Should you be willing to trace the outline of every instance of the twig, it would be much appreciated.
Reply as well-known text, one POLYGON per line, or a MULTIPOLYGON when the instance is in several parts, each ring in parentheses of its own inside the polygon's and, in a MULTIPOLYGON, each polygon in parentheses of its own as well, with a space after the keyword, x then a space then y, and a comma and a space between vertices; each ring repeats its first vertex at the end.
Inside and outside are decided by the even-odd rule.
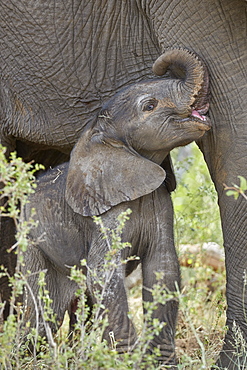
POLYGON ((231 190, 236 192, 243 196, 247 201, 247 196, 241 188, 235 186, 231 186, 231 187, 226 185, 226 184, 223 183, 224 189, 224 190, 228 191, 226 190, 231 190))

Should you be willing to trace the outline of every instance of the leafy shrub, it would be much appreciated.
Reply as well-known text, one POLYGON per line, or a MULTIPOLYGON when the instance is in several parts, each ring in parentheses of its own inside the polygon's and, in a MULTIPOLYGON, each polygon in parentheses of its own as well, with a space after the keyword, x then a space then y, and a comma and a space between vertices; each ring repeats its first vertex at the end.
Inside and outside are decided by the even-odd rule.
MULTIPOLYGON (((78 306, 78 322, 73 340, 68 338, 68 318, 55 337, 48 335, 48 343, 39 337, 37 332, 34 328, 29 335, 28 339, 35 343, 38 353, 31 354, 22 338, 22 308, 16 304, 15 297, 22 292, 23 285, 28 288, 27 277, 21 274, 20 266, 23 262, 22 253, 28 246, 28 231, 35 226, 33 221, 24 222, 21 217, 20 209, 27 200, 28 194, 35 190, 34 173, 41 167, 23 163, 14 153, 8 163, 4 156, 4 150, 0 148, 0 164, 2 188, 0 194, 2 200, 8 198, 0 210, 3 217, 9 216, 14 219, 17 229, 17 242, 14 248, 18 250, 18 262, 15 275, 10 281, 13 286, 12 308, 16 309, 17 315, 11 314, 6 322, 0 328, 0 369, 87 369, 141 369, 146 367, 150 369, 158 369, 165 368, 156 363, 153 357, 146 354, 146 348, 153 333, 142 320, 141 287, 134 287, 130 292, 131 315, 139 331, 140 345, 131 353, 118 355, 115 350, 114 334, 111 347, 101 341, 102 331, 108 322, 97 316, 101 302, 100 292, 93 314, 94 320, 85 324, 88 309, 85 304, 85 278, 80 270, 72 269, 71 276, 78 284, 78 294, 80 298, 78 306)), ((180 312, 177 333, 177 341, 179 364, 177 369, 210 369, 221 347, 225 330, 225 302, 224 297, 225 277, 224 273, 215 271, 204 265, 199 256, 192 268, 182 268, 183 290, 174 294, 180 300, 180 312)), ((218 210, 216 202, 216 194, 197 146, 192 145, 190 158, 175 162, 178 175, 178 188, 173 196, 175 212, 175 226, 177 243, 197 243, 207 241, 222 243, 218 210), (186 168, 182 175, 178 172, 179 168, 186 168)), ((119 220, 119 229, 113 231, 102 228, 102 232, 111 239, 109 257, 114 255, 114 249, 119 250, 122 246, 119 237, 127 215, 119 220)), ((47 324, 54 319, 50 307, 49 293, 46 289, 44 275, 41 271, 39 301, 44 303, 44 315, 47 319, 47 324)), ((158 284, 156 288, 157 300, 164 299, 164 289, 158 284)), ((109 273, 116 262, 106 257, 106 266, 109 273)), ((158 332, 161 328, 160 322, 153 322, 158 332)), ((179 148, 172 154, 175 159, 179 157, 179 148)), ((147 312, 151 321, 152 307, 147 312)), ((242 180, 240 186, 242 192, 245 185, 242 180)), ((240 193, 238 188, 229 189, 240 193)), ((101 223, 100 218, 95 221, 101 223)))
MULTIPOLYGON (((112 346, 108 346, 105 341, 101 340, 104 328, 107 324, 107 317, 101 316, 102 306, 102 294, 112 274, 118 263, 122 263, 117 257, 121 249, 126 247, 126 243, 121 243, 121 234, 129 213, 123 214, 119 216, 117 229, 113 230, 105 229, 100 218, 95 218, 95 222, 99 224, 104 235, 108 240, 109 250, 106 256, 102 275, 94 277, 101 288, 96 294, 97 302, 94 307, 91 321, 85 321, 88 312, 85 295, 86 285, 85 277, 81 270, 72 269, 70 278, 77 282, 79 302, 78 307, 78 321, 76 325, 76 333, 72 341, 61 332, 53 338, 49 324, 55 320, 51 307, 51 300, 45 284, 45 275, 42 270, 39 274, 39 292, 38 297, 34 296, 28 283, 28 276, 22 275, 21 268, 23 262, 23 252, 32 247, 28 238, 29 229, 36 226, 33 220, 23 221, 21 210, 28 200, 28 196, 35 190, 35 180, 34 173, 42 167, 24 163, 13 152, 7 162, 4 149, 0 148, 1 181, 2 185, 0 196, 3 204, 0 209, 2 217, 10 217, 14 220, 17 231, 16 235, 17 243, 10 249, 15 249, 18 255, 16 271, 13 277, 8 277, 12 286, 11 313, 0 329, 0 368, 7 369, 30 369, 34 368, 65 369, 127 369, 132 368, 141 369, 147 367, 151 369, 159 368, 153 355, 148 354, 147 349, 149 342, 153 336, 158 334, 164 325, 151 317, 152 311, 160 300, 172 299, 169 294, 166 299, 164 292, 164 287, 159 287, 159 283, 155 288, 156 299, 151 303, 147 303, 148 314, 139 339, 139 343, 133 351, 119 356, 115 349, 116 343, 112 333, 112 346), (39 337, 38 326, 32 328, 26 338, 24 334, 25 329, 22 324, 22 307, 16 303, 16 298, 22 294, 23 287, 28 290, 35 300, 36 311, 41 308, 42 318, 45 322, 47 341, 39 337), (30 342, 34 347, 34 351, 30 354, 29 347, 30 342)), ((7 273, 3 267, 1 276, 7 273)), ((154 353, 159 356, 158 349, 154 353)))

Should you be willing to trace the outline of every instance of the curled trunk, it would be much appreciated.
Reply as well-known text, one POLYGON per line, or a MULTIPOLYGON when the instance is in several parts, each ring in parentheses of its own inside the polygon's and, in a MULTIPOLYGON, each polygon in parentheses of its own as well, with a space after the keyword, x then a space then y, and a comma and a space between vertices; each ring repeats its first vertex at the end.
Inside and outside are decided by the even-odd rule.
POLYGON ((165 74, 169 69, 173 75, 177 78, 181 79, 184 87, 185 94, 189 96, 189 105, 194 109, 200 111, 207 108, 208 109, 209 78, 208 72, 206 66, 198 56, 190 51, 185 49, 171 49, 162 54, 154 63, 153 67, 153 71, 156 75, 161 76, 165 74))

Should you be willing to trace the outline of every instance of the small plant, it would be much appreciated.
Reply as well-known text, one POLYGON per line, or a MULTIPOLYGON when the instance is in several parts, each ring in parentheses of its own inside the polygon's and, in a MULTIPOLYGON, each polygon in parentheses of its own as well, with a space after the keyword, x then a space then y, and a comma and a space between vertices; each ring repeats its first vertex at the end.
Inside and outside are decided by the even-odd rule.
POLYGON ((238 177, 240 181, 240 185, 233 184, 232 186, 228 186, 225 184, 223 184, 226 191, 226 195, 229 196, 234 196, 235 199, 238 199, 239 195, 240 195, 245 199, 247 200, 247 196, 245 193, 246 190, 247 192, 247 181, 244 177, 240 176, 238 176, 238 177))
MULTIPOLYGON (((10 300, 10 314, 8 318, 4 323, 0 335, 0 342, 4 344, 0 346, 0 364, 5 368, 19 367, 20 361, 20 338, 21 328, 20 330, 21 307, 17 303, 18 297, 21 296, 25 282, 21 273, 21 265, 23 262, 23 252, 26 251, 28 244, 28 235, 30 228, 35 227, 35 224, 33 220, 24 221, 22 217, 22 210, 28 199, 28 195, 34 192, 36 186, 34 173, 43 168, 43 166, 30 163, 24 163, 21 158, 17 157, 15 152, 10 154, 9 161, 5 156, 6 151, 4 147, 0 146, 0 181, 1 185, 0 194, 0 217, 3 218, 7 217, 13 219, 16 230, 16 243, 10 248, 8 252, 17 254, 17 261, 14 275, 10 277, 5 266, 1 266, 0 273, 0 278, 8 277, 9 283, 12 288, 12 294, 10 300), (18 348, 13 357, 13 347, 18 348)), ((2 302, 2 307, 6 303, 2 302)))
MULTIPOLYGON (((71 279, 75 280, 80 287, 76 294, 79 299, 79 306, 77 312, 78 321, 76 325, 76 334, 79 340, 75 341, 73 349, 75 353, 73 360, 78 366, 83 366, 84 369, 111 368, 127 369, 132 368, 140 369, 144 368, 148 365, 150 369, 159 369, 156 358, 159 354, 158 348, 152 356, 147 350, 151 339, 161 331, 165 323, 161 323, 156 319, 152 319, 152 312, 156 308, 158 303, 164 303, 173 296, 167 294, 165 288, 159 284, 160 277, 157 274, 157 283, 152 291, 154 298, 154 302, 146 302, 144 305, 147 312, 138 341, 138 345, 132 351, 119 355, 117 354, 114 333, 110 333, 111 343, 110 348, 102 339, 102 335, 107 323, 107 315, 101 315, 106 312, 103 303, 104 295, 116 269, 121 265, 126 263, 136 257, 132 257, 129 259, 121 260, 121 251, 125 248, 131 247, 129 243, 123 243, 121 239, 122 232, 129 215, 132 211, 128 210, 118 216, 116 228, 112 230, 105 228, 100 217, 95 217, 94 220, 100 228, 103 236, 107 241, 108 250, 105 255, 103 262, 98 271, 89 271, 99 289, 94 291, 96 302, 91 313, 89 321, 85 320, 89 313, 88 306, 85 310, 86 297, 85 296, 86 281, 80 270, 72 269, 71 274, 71 279)), ((87 266, 86 261, 83 261, 83 266, 87 266)))

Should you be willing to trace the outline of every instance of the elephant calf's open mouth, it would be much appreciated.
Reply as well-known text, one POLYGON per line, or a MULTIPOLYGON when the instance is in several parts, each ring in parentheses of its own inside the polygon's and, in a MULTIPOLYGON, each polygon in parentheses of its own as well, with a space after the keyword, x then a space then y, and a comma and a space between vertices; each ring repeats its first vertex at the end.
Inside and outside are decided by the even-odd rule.
POLYGON ((209 109, 209 103, 206 103, 205 105, 198 109, 192 108, 191 116, 187 119, 191 120, 194 122, 199 124, 198 127, 198 128, 203 130, 204 131, 208 131, 211 127, 211 122, 207 114, 209 109))
POLYGON ((209 103, 206 103, 205 105, 200 108, 199 109, 197 104, 197 108, 193 107, 191 107, 191 111, 188 116, 189 117, 183 118, 178 120, 179 122, 184 124, 185 123, 189 125, 193 130, 205 131, 203 132, 210 130, 211 126, 211 122, 209 117, 207 113, 208 113, 209 107, 209 103))

